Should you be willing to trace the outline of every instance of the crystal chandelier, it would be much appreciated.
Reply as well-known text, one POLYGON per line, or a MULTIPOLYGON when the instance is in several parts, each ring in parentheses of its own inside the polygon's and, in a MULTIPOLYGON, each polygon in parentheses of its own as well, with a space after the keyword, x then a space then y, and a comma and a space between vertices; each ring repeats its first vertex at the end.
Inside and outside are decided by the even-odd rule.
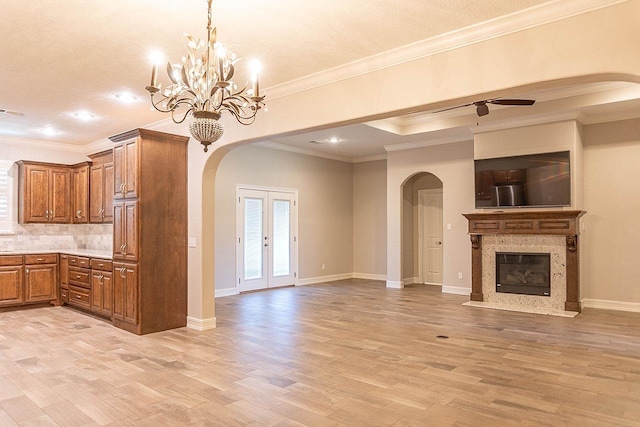
POLYGON ((231 52, 225 50, 221 43, 217 42, 216 27, 212 28, 212 0, 208 0, 207 44, 200 39, 196 40, 187 34, 187 55, 182 57, 182 64, 167 64, 167 73, 172 83, 163 89, 157 81, 158 66, 154 64, 152 71, 151 84, 145 88, 150 92, 152 107, 161 112, 170 113, 174 123, 182 123, 190 114, 194 118, 189 124, 189 130, 192 136, 204 145, 204 152, 208 152, 208 146, 222 136, 224 129, 219 120, 223 111, 227 111, 236 118, 238 122, 244 125, 252 124, 259 109, 264 106, 264 97, 260 93, 258 74, 258 66, 254 67, 251 87, 247 84, 241 89, 231 80, 234 76, 236 63, 240 60, 231 52))

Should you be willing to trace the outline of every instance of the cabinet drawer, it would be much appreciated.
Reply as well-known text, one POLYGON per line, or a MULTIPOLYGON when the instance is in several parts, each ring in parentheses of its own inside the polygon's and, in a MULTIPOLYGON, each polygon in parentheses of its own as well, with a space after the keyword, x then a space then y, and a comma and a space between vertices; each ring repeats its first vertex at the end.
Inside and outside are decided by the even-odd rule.
POLYGON ((90 267, 90 259, 85 257, 75 256, 69 256, 69 260, 68 261, 70 266, 75 266, 79 267, 88 268, 90 267))
POLYGON ((68 276, 69 283, 79 286, 89 288, 90 286, 90 270, 82 268, 69 267, 69 278, 68 276))
POLYGON ((106 271, 112 272, 113 265, 112 261, 108 260, 100 259, 91 259, 91 268, 95 270, 106 271))
POLYGON ((68 303, 69 301, 69 290, 67 289, 60 289, 60 298, 63 302, 68 303))
POLYGON ((68 303, 73 305, 82 306, 80 307, 90 308, 90 292, 89 290, 73 286, 70 286, 68 303))
POLYGON ((23 259, 22 255, 16 256, 11 255, 13 256, 0 256, 0 266, 18 266, 23 264, 23 259))
POLYGON ((57 263, 58 259, 57 258, 57 254, 41 254, 37 255, 25 255, 25 265, 44 264, 52 264, 57 263))

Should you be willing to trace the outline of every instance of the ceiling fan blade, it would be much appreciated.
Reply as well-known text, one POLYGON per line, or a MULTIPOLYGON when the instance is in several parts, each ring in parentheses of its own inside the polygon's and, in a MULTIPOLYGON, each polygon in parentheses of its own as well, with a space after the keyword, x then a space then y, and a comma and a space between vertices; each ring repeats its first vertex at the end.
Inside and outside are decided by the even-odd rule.
POLYGON ((460 105, 439 110, 432 112, 432 114, 434 114, 452 110, 469 106, 474 105, 474 103, 470 103, 468 104, 460 105))
POLYGON ((492 100, 488 100, 487 102, 492 104, 499 105, 503 105, 524 106, 528 106, 532 105, 536 102, 535 100, 525 99, 496 99, 492 100))

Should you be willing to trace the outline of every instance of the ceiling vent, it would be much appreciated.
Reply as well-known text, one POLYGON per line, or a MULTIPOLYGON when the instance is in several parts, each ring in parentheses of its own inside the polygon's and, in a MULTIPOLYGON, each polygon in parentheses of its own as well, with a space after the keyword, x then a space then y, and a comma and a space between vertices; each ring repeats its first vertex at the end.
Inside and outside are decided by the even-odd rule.
POLYGON ((21 117, 25 117, 28 115, 25 113, 20 112, 4 109, 0 109, 0 114, 11 115, 13 115, 21 117))

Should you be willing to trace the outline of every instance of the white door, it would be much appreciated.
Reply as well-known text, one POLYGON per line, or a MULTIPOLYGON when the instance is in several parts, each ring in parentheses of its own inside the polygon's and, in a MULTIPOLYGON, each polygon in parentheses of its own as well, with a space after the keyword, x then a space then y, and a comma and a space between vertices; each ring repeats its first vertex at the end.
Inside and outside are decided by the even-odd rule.
POLYGON ((238 288, 239 292, 291 285, 295 284, 295 207, 295 194, 287 192, 244 189, 238 189, 238 196, 237 234, 238 248, 237 254, 238 264, 238 288))
POLYGON ((432 284, 442 284, 442 189, 432 189, 430 190, 419 190, 418 195, 419 202, 418 207, 419 253, 420 279, 423 283, 432 284))

